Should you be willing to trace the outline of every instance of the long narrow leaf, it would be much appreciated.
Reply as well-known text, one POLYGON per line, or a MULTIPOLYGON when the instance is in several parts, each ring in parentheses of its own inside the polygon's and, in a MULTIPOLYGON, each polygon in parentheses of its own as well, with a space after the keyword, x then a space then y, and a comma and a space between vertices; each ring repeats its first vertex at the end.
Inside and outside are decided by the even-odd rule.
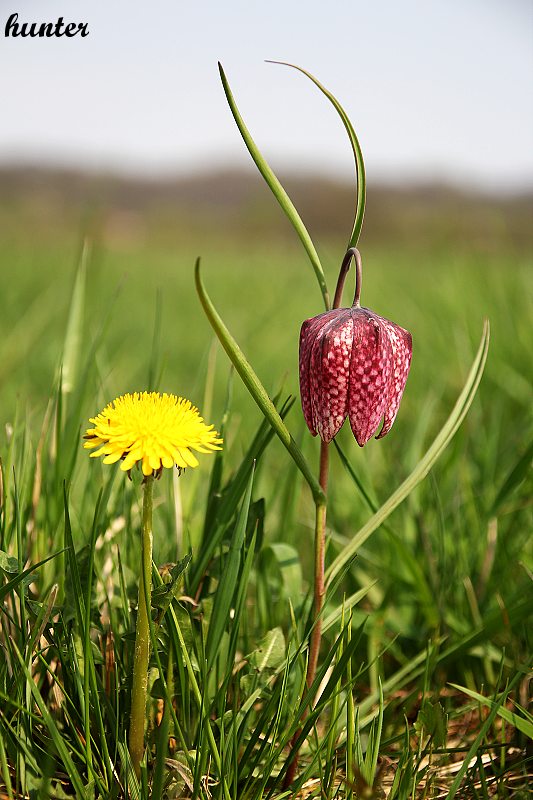
POLYGON ((288 451, 305 478, 313 494, 315 502, 325 502, 324 494, 309 465, 288 430, 269 396, 252 367, 220 317, 206 291, 200 273, 200 259, 197 259, 195 267, 195 279, 197 291, 207 317, 225 350, 252 397, 288 451))
POLYGON ((0 588, 0 603, 4 601, 2 600, 23 581, 26 577, 52 559, 57 557, 66 551, 62 549, 26 569, 0 588))
MULTIPOLYGON (((8 762, 4 744, 3 736, 0 734, 0 773, 2 776, 5 786, 6 792, 6 796, 9 800, 13 800, 14 796, 11 782, 8 762)), ((0 718, 3 721, 1 717, 0 718)))
POLYGON ((506 691, 501 694, 497 702, 492 704, 492 708, 488 716, 481 726, 477 735, 463 761, 462 765, 449 789, 446 800, 451 800, 456 797, 465 775, 469 767, 471 759, 475 757, 478 751, 478 748, 490 729, 497 715, 504 704, 510 691, 521 676, 521 672, 517 672, 506 691))
POLYGON ((248 514, 250 505, 254 474, 252 470, 236 526, 231 541, 229 551, 215 597, 212 615, 210 621, 206 644, 207 669, 210 670, 216 659, 221 640, 228 623, 236 592, 237 582, 242 557, 248 514))
POLYGON ((83 781, 73 761, 68 748, 61 734, 42 697, 38 687, 15 643, 12 643, 21 668, 23 672, 36 704, 42 716, 44 722, 62 760, 62 763, 67 773, 78 798, 84 799, 87 795, 83 781))
MULTIPOLYGON (((244 456, 238 469, 217 499, 216 507, 213 511, 209 527, 204 527, 202 543, 197 553, 187 580, 190 593, 195 594, 206 568, 225 533, 228 525, 235 514, 239 503, 245 491, 254 462, 258 463, 262 454, 272 439, 274 432, 268 421, 263 418, 256 434, 244 456)), ((289 399, 280 410, 282 420, 292 405, 289 399)))
POLYGON ((480 345, 464 387, 448 419, 426 453, 413 471, 406 479, 354 537, 348 545, 342 550, 326 572, 326 577, 330 582, 354 556, 359 548, 384 521, 389 517, 392 512, 413 490, 424 478, 452 439, 466 415, 474 398, 481 379, 488 352, 489 336, 489 325, 487 320, 484 327, 480 345))
POLYGON ((300 239, 308 255, 314 270, 323 296, 326 309, 329 309, 329 296, 322 266, 320 260, 310 236, 295 207, 281 184, 260 152, 245 124, 239 112, 223 69, 219 62, 219 68, 221 79, 228 103, 238 128, 249 152, 264 179, 278 201, 281 207, 288 218, 300 239))
POLYGON ((316 79, 311 73, 296 65, 286 62, 268 60, 271 63, 288 66, 299 71, 312 81, 317 87, 330 101, 339 115, 347 132, 354 157, 356 178, 356 201, 353 227, 350 239, 348 244, 348 248, 357 246, 362 227, 365 212, 366 192, 366 185, 364 161, 359 141, 352 124, 348 116, 342 106, 333 94, 316 79))
POLYGON ((496 706, 498 715, 508 723, 528 737, 533 740, 533 724, 525 718, 511 711, 499 703, 494 703, 494 701, 472 690, 454 683, 451 683, 450 685, 492 710, 496 706))
POLYGON ((82 333, 87 265, 89 254, 88 242, 84 242, 78 268, 77 269, 70 303, 68 321, 65 336, 62 361, 62 373, 61 390, 64 395, 72 392, 76 382, 82 338, 82 333))
POLYGON ((492 505, 491 514, 497 514, 505 501, 527 476, 530 472, 533 455, 533 440, 518 460, 506 478, 497 495, 492 505))
POLYGON ((329 613, 324 619, 322 625, 322 633, 324 633, 336 624, 342 617, 343 613, 349 614, 347 613, 362 600, 378 581, 376 580, 367 586, 362 588, 348 597, 344 599, 342 603, 337 606, 335 610, 329 613))

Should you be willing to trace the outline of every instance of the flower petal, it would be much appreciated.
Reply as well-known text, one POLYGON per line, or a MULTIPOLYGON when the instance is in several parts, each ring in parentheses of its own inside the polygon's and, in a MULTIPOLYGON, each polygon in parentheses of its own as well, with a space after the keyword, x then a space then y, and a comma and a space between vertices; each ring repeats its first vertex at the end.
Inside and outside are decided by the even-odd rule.
POLYGON ((316 389, 316 381, 311 372, 311 356, 321 331, 330 321, 338 316, 338 310, 332 310, 304 321, 301 328, 299 350, 299 364, 300 390, 303 414, 307 425, 313 436, 318 435, 312 408, 311 399, 316 389))
POLYGON ((96 447, 97 447, 104 443, 104 440, 101 439, 97 437, 95 437, 88 440, 83 443, 83 447, 86 449, 90 449, 96 447))
MULTIPOLYGON (((150 466, 151 470, 155 471, 159 469, 161 465, 161 460, 159 455, 152 449, 147 452, 147 454, 143 460, 143 469, 145 461, 150 466)), ((149 472, 144 474, 150 474, 149 472)))
POLYGON ((143 475, 147 476, 152 474, 153 470, 159 468, 157 467, 153 467, 148 456, 144 456, 142 460, 142 469, 143 475))
POLYGON ((171 469, 175 462, 180 466, 198 466, 198 460, 191 453, 190 448, 206 453, 221 449, 222 440, 212 425, 206 425, 198 410, 190 401, 172 394, 152 392, 125 394, 108 405, 103 411, 91 420, 95 427, 86 431, 84 447, 89 450, 92 457, 104 456, 104 463, 113 463, 122 459, 120 467, 123 471, 128 471, 140 461, 144 475, 160 473, 163 466, 171 469))
POLYGON ((349 374, 353 335, 353 322, 350 310, 340 309, 321 329, 312 348, 309 368, 311 387, 311 408, 313 425, 324 442, 330 442, 341 428, 346 418, 348 406, 349 374))
POLYGON ((181 447, 179 450, 181 457, 188 467, 197 467, 199 463, 197 459, 189 449, 185 447, 181 447))
POLYGON ((115 463, 119 460, 121 459, 122 455, 119 451, 115 451, 105 456, 103 460, 103 463, 110 464, 115 463))
POLYGON ((412 338, 410 333, 406 330, 386 319, 382 319, 382 324, 387 331, 391 343, 393 364, 388 389, 385 407, 383 427, 376 438, 380 439, 388 433, 392 426, 398 411, 409 372, 412 353, 412 338))
POLYGON ((357 309, 352 309, 354 331, 349 381, 348 413, 351 427, 356 440, 362 448, 375 432, 386 407, 387 390, 393 366, 393 357, 392 346, 386 329, 381 324, 381 318, 366 309, 357 309))

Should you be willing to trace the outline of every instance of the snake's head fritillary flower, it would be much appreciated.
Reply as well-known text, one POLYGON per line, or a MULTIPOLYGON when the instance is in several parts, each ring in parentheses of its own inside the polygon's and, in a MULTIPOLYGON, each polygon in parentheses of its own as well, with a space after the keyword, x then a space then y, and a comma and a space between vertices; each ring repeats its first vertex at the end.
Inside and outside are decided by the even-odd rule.
POLYGON ((105 409, 90 421, 95 426, 86 432, 84 447, 88 449, 100 448, 90 453, 91 457, 103 456, 103 463, 114 463, 122 459, 120 468, 128 473, 136 463, 140 463, 145 476, 153 475, 160 476, 163 467, 170 468, 175 465, 181 469, 198 466, 199 462, 192 451, 205 453, 221 449, 222 440, 212 426, 205 424, 197 409, 186 399, 170 394, 154 392, 136 393, 123 395, 107 405, 105 409))
POLYGON ((397 414, 410 367, 412 351, 412 338, 409 331, 359 305, 361 270, 359 253, 354 249, 347 252, 348 262, 355 254, 357 266, 356 293, 352 308, 335 308, 305 321, 301 327, 299 363, 301 400, 305 420, 312 435, 319 435, 324 442, 330 442, 337 434, 348 416, 353 434, 361 448, 374 435, 383 417, 383 425, 376 438, 381 438, 389 432, 397 414))

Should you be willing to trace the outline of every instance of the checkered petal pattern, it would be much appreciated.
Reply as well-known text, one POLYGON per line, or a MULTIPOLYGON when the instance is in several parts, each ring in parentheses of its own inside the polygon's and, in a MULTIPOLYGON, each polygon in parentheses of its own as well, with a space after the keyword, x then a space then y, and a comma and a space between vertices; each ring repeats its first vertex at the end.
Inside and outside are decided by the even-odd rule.
POLYGON ((408 331, 367 309, 354 306, 350 308, 332 310, 305 321, 302 326, 300 337, 300 389, 304 418, 312 434, 320 436, 326 443, 334 439, 348 415, 353 433, 359 445, 363 446, 375 433, 382 418, 383 425, 376 439, 383 437, 391 428, 398 411, 411 363, 412 339, 408 331))

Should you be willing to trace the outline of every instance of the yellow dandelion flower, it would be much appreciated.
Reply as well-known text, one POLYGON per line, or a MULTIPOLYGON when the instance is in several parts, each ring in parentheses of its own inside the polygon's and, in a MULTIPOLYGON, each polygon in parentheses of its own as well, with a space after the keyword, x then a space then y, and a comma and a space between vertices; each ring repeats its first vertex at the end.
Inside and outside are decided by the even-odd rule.
POLYGON ((163 467, 171 468, 175 465, 180 468, 195 467, 199 464, 192 450, 205 453, 221 449, 222 440, 212 425, 205 424, 197 409, 188 400, 171 394, 145 391, 125 394, 107 405, 105 409, 90 421, 95 427, 86 431, 84 447, 88 449, 100 448, 90 453, 91 457, 103 456, 103 463, 114 463, 122 459, 120 467, 123 471, 129 471, 137 462, 141 463, 144 476, 160 473, 163 467))

